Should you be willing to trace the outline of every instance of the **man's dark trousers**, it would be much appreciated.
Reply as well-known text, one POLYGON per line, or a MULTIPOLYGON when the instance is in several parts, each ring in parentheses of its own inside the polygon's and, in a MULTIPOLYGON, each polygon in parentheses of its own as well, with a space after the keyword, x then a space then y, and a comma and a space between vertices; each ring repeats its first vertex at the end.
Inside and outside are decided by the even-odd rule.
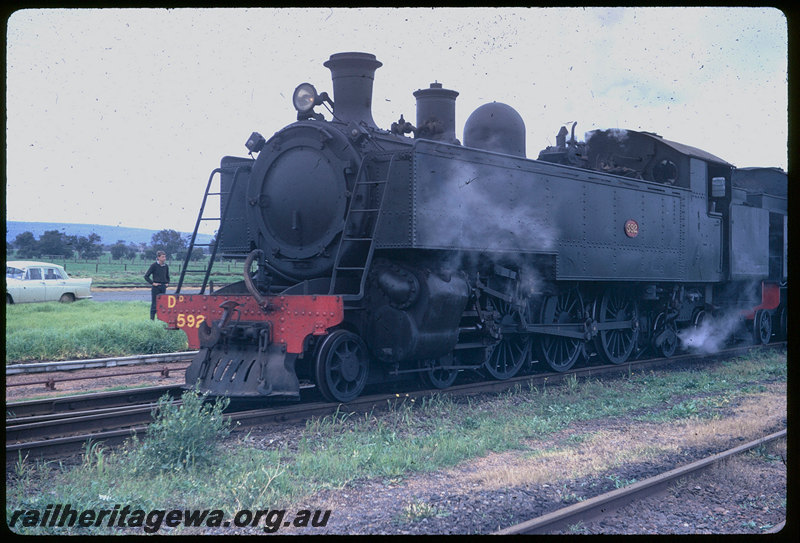
POLYGON ((157 295, 166 293, 166 285, 162 284, 160 285, 151 287, 151 303, 150 316, 151 320, 155 320, 155 316, 157 311, 157 295))

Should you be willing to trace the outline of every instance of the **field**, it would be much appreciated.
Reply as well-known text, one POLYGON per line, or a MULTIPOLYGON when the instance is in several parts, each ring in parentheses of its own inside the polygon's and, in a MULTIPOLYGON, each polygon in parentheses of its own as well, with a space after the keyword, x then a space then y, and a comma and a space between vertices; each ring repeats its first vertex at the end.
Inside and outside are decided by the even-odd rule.
POLYGON ((57 302, 11 305, 6 305, 6 364, 25 362, 66 360, 183 351, 187 349, 186 337, 182 331, 166 330, 164 322, 149 320, 149 302, 113 302, 97 303, 90 300, 84 300, 69 304, 61 304, 57 302))
MULTIPOLYGON (((143 278, 152 261, 137 258, 114 260, 107 254, 100 258, 88 260, 76 258, 67 259, 42 257, 42 260, 63 266, 70 276, 77 277, 91 277, 93 281, 93 287, 124 287, 147 286, 143 278)), ((216 285, 223 285, 240 280, 243 272, 243 261, 217 261, 214 266, 210 279, 216 285)), ((187 286, 201 285, 209 256, 204 259, 190 263, 184 281, 187 286)), ((183 265, 183 260, 174 259, 169 262, 172 285, 176 287, 183 265)), ((6 260, 14 259, 10 257, 6 260)))

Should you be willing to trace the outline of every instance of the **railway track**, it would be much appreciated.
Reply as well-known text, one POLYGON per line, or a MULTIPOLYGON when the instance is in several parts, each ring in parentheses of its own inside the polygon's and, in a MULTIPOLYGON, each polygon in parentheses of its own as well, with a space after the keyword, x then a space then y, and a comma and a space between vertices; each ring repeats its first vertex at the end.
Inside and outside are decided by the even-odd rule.
MULTIPOLYGON (((496 532, 495 535, 554 534, 570 526, 597 520, 627 505, 661 493, 671 485, 682 478, 697 476, 700 472, 709 469, 734 456, 774 441, 786 438, 787 431, 783 430, 764 437, 650 478, 569 506, 496 532)), ((774 527, 771 531, 776 532, 783 528, 783 523, 774 527)))
MULTIPOLYGON (((165 393, 177 396, 181 389, 175 385, 7 404, 6 451, 7 459, 12 460, 19 456, 48 457, 72 454, 80 451, 87 440, 102 441, 109 445, 119 444, 135 433, 144 432, 150 420, 154 402, 165 393)), ((451 386, 444 393, 461 396, 500 392, 518 387, 558 383, 569 378, 580 378, 660 368, 682 362, 708 362, 741 354, 758 347, 747 346, 729 349, 708 356, 682 355, 666 359, 661 358, 637 360, 621 365, 589 366, 577 368, 565 373, 550 372, 518 376, 504 381, 484 381, 451 386)), ((303 398, 300 403, 276 405, 254 409, 246 404, 232 405, 228 413, 237 428, 249 428, 267 425, 302 422, 311 418, 328 415, 341 408, 341 404, 320 401, 310 385, 302 389, 303 398)), ((436 390, 416 390, 402 393, 379 393, 360 397, 346 405, 347 411, 360 413, 386 408, 388 403, 421 398, 442 391, 436 390)))
POLYGON ((115 407, 127 406, 155 401, 166 393, 178 392, 182 387, 173 385, 156 386, 87 394, 62 396, 58 397, 6 403, 6 419, 8 427, 9 420, 21 420, 25 418, 46 415, 56 415, 79 411, 87 411, 115 407))
POLYGON ((6 376, 31 374, 36 373, 47 373, 59 371, 67 371, 87 369, 106 368, 186 361, 190 361, 197 351, 186 351, 182 352, 140 355, 79 360, 13 364, 6 366, 6 376))
POLYGON ((150 380, 169 377, 182 375, 196 351, 182 352, 82 360, 6 365, 6 388, 7 398, 10 390, 19 390, 32 391, 43 388, 49 391, 56 391, 59 384, 71 382, 97 380, 100 373, 103 378, 122 378, 118 383, 124 383, 126 377, 151 375, 150 380))

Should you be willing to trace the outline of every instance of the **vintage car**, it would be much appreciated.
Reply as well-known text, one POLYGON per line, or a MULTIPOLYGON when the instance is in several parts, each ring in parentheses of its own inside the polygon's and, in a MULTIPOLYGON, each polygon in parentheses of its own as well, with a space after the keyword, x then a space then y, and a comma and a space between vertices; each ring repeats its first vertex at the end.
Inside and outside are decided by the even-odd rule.
POLYGON ((70 278, 62 266, 43 262, 25 261, 7 261, 6 281, 7 289, 7 304, 34 302, 59 301, 66 303, 81 299, 91 298, 91 278, 70 278))

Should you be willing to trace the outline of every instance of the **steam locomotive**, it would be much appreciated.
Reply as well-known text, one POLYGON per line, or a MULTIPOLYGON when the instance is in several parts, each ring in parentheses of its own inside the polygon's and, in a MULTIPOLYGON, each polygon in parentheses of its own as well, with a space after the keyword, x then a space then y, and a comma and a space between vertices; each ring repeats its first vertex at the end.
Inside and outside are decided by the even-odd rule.
POLYGON ((224 157, 209 179, 197 223, 219 220, 211 258, 243 259, 245 270, 242 280, 207 293, 210 263, 199 294, 181 294, 188 256, 175 294, 158 297, 158 317, 171 328, 185 330, 190 348, 199 350, 186 374, 186 384, 215 394, 243 398, 298 398, 301 385, 315 385, 330 401, 349 402, 367 386, 417 375, 430 387, 447 388, 463 370, 477 370, 495 379, 508 379, 533 363, 563 372, 590 355, 618 365, 646 351, 671 356, 679 344, 682 331, 695 329, 723 314, 734 314, 758 343, 786 333, 787 205, 785 172, 771 168, 740 170, 707 152, 639 130, 594 130, 580 143, 565 126, 536 160, 526 158, 524 120, 510 105, 494 102, 479 107, 466 119, 462 143, 455 138, 455 92, 437 83, 416 91, 416 126, 401 117, 387 130, 376 127, 371 111, 373 76, 382 63, 368 53, 337 53, 323 64, 332 72, 333 97, 304 82, 292 94, 298 119, 267 139, 254 132, 247 141, 248 157, 224 157), (207 213, 207 202, 216 195, 220 205, 207 213), (315 110, 327 108, 331 118, 315 110))

